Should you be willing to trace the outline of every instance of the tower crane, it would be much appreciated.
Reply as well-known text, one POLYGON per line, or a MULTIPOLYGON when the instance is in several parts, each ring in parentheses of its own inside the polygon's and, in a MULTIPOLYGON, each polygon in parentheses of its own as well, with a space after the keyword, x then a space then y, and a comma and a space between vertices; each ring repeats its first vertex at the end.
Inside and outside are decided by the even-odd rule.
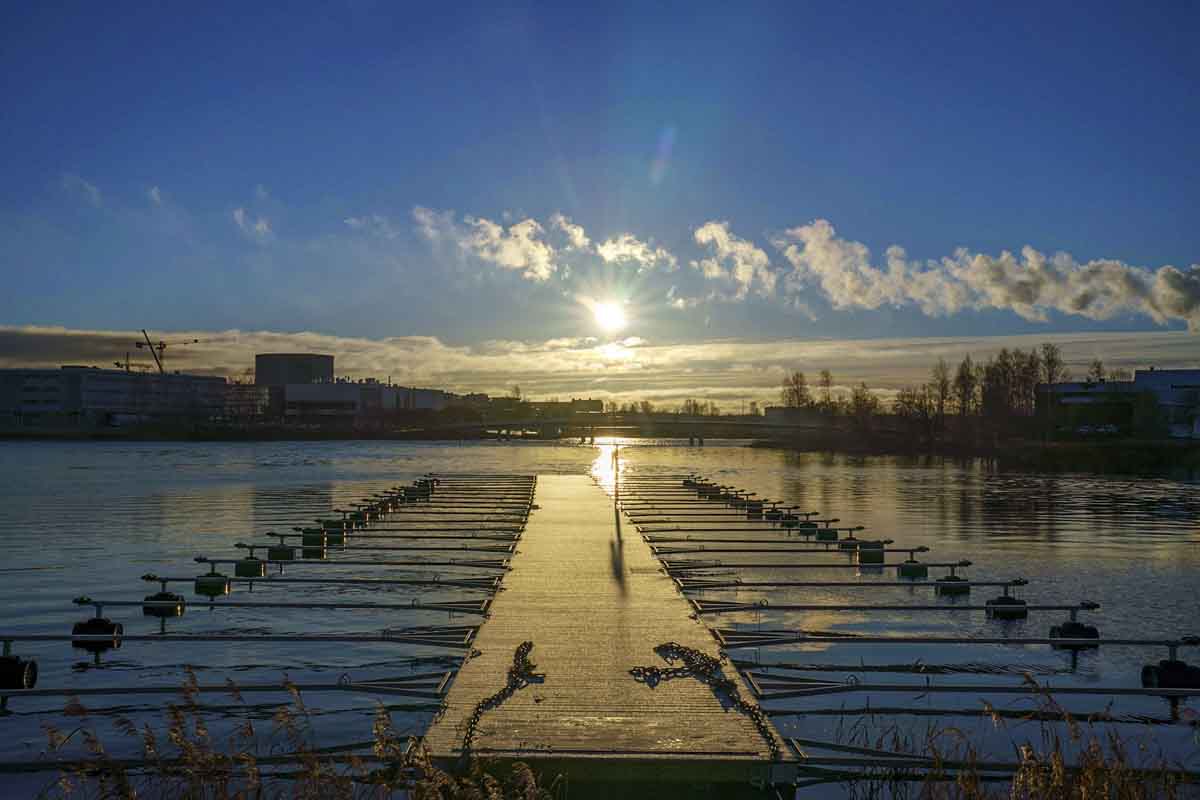
POLYGON ((201 343, 199 339, 184 340, 168 343, 161 340, 157 342, 152 342, 146 330, 142 329, 144 340, 135 342, 136 347, 140 349, 149 349, 161 374, 165 374, 163 363, 165 355, 164 351, 170 346, 180 346, 201 343))

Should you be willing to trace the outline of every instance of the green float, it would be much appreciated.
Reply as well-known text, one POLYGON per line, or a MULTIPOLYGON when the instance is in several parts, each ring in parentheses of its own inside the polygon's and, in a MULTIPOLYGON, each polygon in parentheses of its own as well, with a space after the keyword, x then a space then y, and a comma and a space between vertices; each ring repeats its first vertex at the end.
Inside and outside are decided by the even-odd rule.
POLYGON ((199 576, 194 580, 194 594, 212 599, 231 594, 231 583, 228 577, 214 571, 208 574, 199 576))
POLYGON ((863 540, 858 543, 857 558, 858 564, 882 564, 885 558, 884 545, 884 541, 877 541, 863 540))
POLYGON ((269 546, 267 552, 268 560, 273 561, 291 561, 295 560, 295 556, 296 548, 282 544, 269 546))
POLYGON ((184 615, 186 604, 184 597, 178 594, 165 591, 161 591, 144 597, 146 603, 143 607, 143 616, 152 617, 163 619, 180 617, 184 615))

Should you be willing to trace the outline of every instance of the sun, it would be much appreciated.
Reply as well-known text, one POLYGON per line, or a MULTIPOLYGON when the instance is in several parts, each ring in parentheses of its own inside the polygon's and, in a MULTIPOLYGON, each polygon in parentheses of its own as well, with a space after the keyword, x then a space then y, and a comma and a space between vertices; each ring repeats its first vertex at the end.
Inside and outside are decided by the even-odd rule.
POLYGON ((602 302, 593 304, 592 310, 597 323, 605 332, 614 333, 624 328, 627 322, 624 312, 620 304, 613 302, 602 302))

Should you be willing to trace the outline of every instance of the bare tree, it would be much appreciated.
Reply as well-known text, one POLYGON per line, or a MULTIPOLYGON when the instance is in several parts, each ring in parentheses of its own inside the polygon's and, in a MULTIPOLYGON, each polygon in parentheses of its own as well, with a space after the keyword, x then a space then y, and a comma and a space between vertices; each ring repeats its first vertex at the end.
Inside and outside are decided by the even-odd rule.
POLYGON ((1052 384, 1064 381, 1066 376, 1065 368, 1060 348, 1052 343, 1042 343, 1041 348, 1041 373, 1042 382, 1052 384))
POLYGON ((1106 380, 1106 369, 1101 359, 1097 357, 1090 362, 1087 374, 1087 380, 1091 382, 1102 382, 1106 380))
POLYGON ((968 353, 958 365, 954 381, 954 388, 960 417, 965 418, 973 414, 976 406, 976 393, 978 385, 978 380, 975 366, 968 353))
POLYGON ((832 397, 833 376, 828 369, 823 369, 820 373, 818 385, 820 392, 820 403, 822 410, 827 412, 831 411, 833 406, 832 397))
POLYGON ((1040 380, 1042 373, 1041 358, 1036 348, 1031 348, 1028 353, 1022 353, 1018 350, 1014 354, 1016 358, 1016 376, 1018 387, 1017 393, 1018 397, 1017 409, 1022 413, 1029 415, 1034 413, 1036 401, 1036 387, 1040 380))
POLYGON ((873 394, 864 382, 853 389, 850 400, 850 411, 856 425, 864 430, 871 427, 874 418, 879 412, 881 404, 877 396, 873 394))
POLYGON ((804 408, 812 405, 812 400, 805 375, 802 371, 796 370, 791 373, 784 379, 781 394, 781 399, 784 406, 791 408, 804 408))
POLYGON ((936 423, 936 430, 944 430, 947 410, 952 391, 952 385, 948 366, 944 358, 940 358, 931 371, 931 381, 928 387, 932 396, 933 407, 936 423))

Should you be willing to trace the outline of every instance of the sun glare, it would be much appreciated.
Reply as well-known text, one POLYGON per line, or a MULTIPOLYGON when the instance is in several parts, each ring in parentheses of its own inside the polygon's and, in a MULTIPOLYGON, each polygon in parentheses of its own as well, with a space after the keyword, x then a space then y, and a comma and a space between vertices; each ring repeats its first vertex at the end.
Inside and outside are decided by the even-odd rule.
POLYGON ((626 326, 626 318, 623 310, 618 303, 611 302, 595 303, 592 310, 597 324, 607 332, 617 332, 626 326))

